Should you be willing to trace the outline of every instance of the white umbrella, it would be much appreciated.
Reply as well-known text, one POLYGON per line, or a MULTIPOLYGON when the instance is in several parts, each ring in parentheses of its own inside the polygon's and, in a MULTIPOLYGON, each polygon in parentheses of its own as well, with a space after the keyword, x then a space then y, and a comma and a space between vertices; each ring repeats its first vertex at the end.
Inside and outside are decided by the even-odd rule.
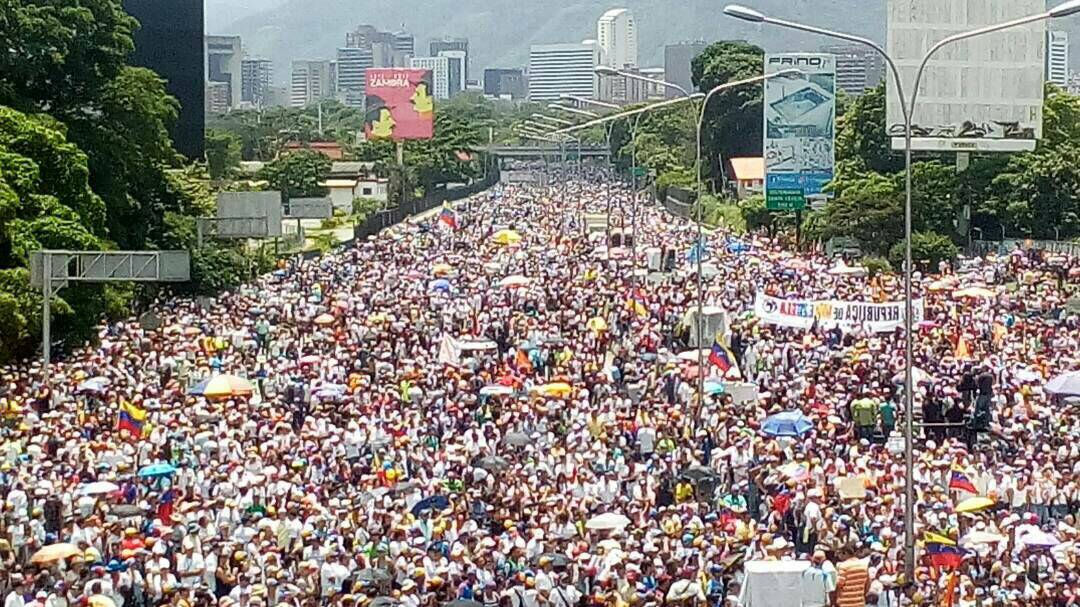
POLYGON ((1057 395, 1068 396, 1080 396, 1080 371, 1073 371, 1056 376, 1046 384, 1046 391, 1057 395))
POLYGON ((83 495, 101 495, 115 492, 119 490, 119 486, 113 483, 105 481, 98 481, 85 484, 79 487, 78 492, 83 495))
POLYGON ((458 344, 462 351, 470 351, 495 349, 499 346, 493 341, 492 340, 480 340, 461 340, 458 344))
MULTIPOLYGON (((679 353, 676 358, 682 361, 697 363, 699 359, 699 350, 690 350, 679 353)), ((703 348, 701 351, 702 360, 707 361, 710 353, 711 353, 711 349, 703 348)))
MULTIPOLYGON (((915 385, 929 383, 932 381, 932 377, 925 371, 918 367, 912 366, 912 380, 915 385)), ((893 377, 893 384, 902 384, 905 380, 905 375, 902 370, 893 377)))
POLYGON ((480 391, 480 394, 484 396, 509 395, 513 393, 513 388, 506 386, 496 384, 483 387, 480 391))
POLYGON ((960 545, 969 546, 984 544, 992 544, 1007 541, 1006 537, 1002 535, 994 533, 982 531, 971 531, 960 540, 960 545))
POLYGON ((605 513, 593 517, 587 521, 585 527, 591 530, 612 530, 621 529, 629 525, 631 522, 629 518, 621 514, 615 513, 605 513))
POLYGON ((498 286, 505 288, 513 288, 526 286, 530 284, 531 280, 525 276, 517 275, 513 275, 504 278, 499 281, 498 286))

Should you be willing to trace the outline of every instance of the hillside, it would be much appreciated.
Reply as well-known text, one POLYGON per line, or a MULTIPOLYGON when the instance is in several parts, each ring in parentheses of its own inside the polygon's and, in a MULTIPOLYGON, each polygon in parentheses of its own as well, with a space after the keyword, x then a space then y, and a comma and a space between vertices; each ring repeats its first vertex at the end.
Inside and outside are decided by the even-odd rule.
MULTIPOLYGON (((721 14, 726 0, 532 0, 423 0, 416 2, 390 0, 206 0, 206 17, 208 33, 241 35, 248 53, 271 57, 275 63, 276 81, 286 81, 291 60, 303 58, 331 58, 344 40, 345 33, 360 22, 391 30, 404 26, 417 37, 418 52, 424 52, 430 39, 448 35, 469 37, 474 72, 487 67, 525 66, 530 44, 577 41, 595 37, 595 21, 608 7, 625 6, 634 12, 640 31, 640 54, 643 65, 662 65, 664 44, 693 39, 748 39, 775 51, 817 48, 830 41, 815 36, 798 36, 786 31, 742 23, 721 14)), ((749 3, 767 11, 881 39, 884 35, 885 0, 756 0, 749 3)))

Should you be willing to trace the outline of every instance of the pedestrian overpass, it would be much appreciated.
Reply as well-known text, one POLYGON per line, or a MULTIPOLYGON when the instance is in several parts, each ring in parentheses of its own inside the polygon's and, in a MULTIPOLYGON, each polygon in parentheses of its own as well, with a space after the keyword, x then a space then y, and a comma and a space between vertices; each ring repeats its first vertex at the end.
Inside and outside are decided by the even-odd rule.
POLYGON ((494 144, 486 146, 483 151, 500 159, 513 160, 528 160, 561 159, 565 153, 566 158, 577 158, 580 149, 580 158, 598 158, 607 159, 610 155, 610 149, 605 145, 583 144, 579 147, 576 143, 571 142, 561 145, 554 143, 513 145, 507 144, 494 144))

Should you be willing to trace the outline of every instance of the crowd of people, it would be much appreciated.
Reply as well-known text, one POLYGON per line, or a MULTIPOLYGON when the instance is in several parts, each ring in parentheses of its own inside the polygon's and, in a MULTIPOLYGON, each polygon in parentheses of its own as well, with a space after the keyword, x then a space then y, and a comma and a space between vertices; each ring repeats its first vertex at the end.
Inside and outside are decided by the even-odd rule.
POLYGON ((680 604, 756 607, 750 563, 801 561, 803 585, 787 597, 792 605, 1080 605, 1080 420, 1072 403, 1043 389, 1049 378, 1080 367, 1080 318, 1068 304, 1080 278, 1080 259, 1026 250, 945 264, 914 276, 922 311, 914 345, 916 577, 904 579, 904 459, 896 440, 905 415, 903 330, 815 321, 810 327, 777 326, 754 313, 757 298, 889 302, 903 299, 899 277, 847 269, 818 252, 793 252, 788 242, 716 229, 699 245, 694 227, 604 176, 583 174, 543 184, 498 186, 436 215, 417 218, 313 260, 293 260, 249 285, 212 300, 168 299, 155 307, 160 326, 130 321, 103 326, 99 340, 45 369, 30 360, 0 370, 0 594, 4 607, 121 606, 619 607, 680 604), (703 256, 706 306, 724 320, 710 360, 700 369, 686 320, 697 304, 696 263, 703 256), (607 229, 590 232, 586 213, 607 213, 606 224, 638 227, 627 242, 610 243, 607 229), (647 250, 677 251, 671 269, 647 263, 647 250), (775 432, 768 419, 797 411, 796 431, 775 432))

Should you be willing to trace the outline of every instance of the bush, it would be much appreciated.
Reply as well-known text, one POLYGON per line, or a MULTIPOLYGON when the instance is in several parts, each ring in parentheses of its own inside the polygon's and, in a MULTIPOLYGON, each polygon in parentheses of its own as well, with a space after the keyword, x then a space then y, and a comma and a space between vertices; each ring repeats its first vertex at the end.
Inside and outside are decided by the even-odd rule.
MULTIPOLYGON (((705 224, 714 227, 721 226, 738 234, 747 232, 747 226, 740 206, 722 199, 707 195, 701 198, 699 204, 704 205, 703 212, 703 220, 705 224)), ((695 206, 694 217, 696 218, 698 210, 695 206)))
MULTIPOLYGON (((953 262, 961 251, 950 238, 935 232, 928 231, 926 232, 917 232, 912 235, 912 260, 915 268, 922 268, 929 271, 936 271, 941 261, 953 262)), ((896 243, 890 250, 889 258, 895 268, 904 268, 904 241, 896 243)))
POLYGON ((352 213, 358 222, 364 221, 367 217, 381 209, 384 204, 380 201, 372 198, 362 197, 357 197, 353 199, 352 208, 352 213))
POLYGON ((888 259, 882 257, 868 256, 862 259, 861 263, 867 270, 871 277, 886 273, 892 272, 893 268, 888 259))

